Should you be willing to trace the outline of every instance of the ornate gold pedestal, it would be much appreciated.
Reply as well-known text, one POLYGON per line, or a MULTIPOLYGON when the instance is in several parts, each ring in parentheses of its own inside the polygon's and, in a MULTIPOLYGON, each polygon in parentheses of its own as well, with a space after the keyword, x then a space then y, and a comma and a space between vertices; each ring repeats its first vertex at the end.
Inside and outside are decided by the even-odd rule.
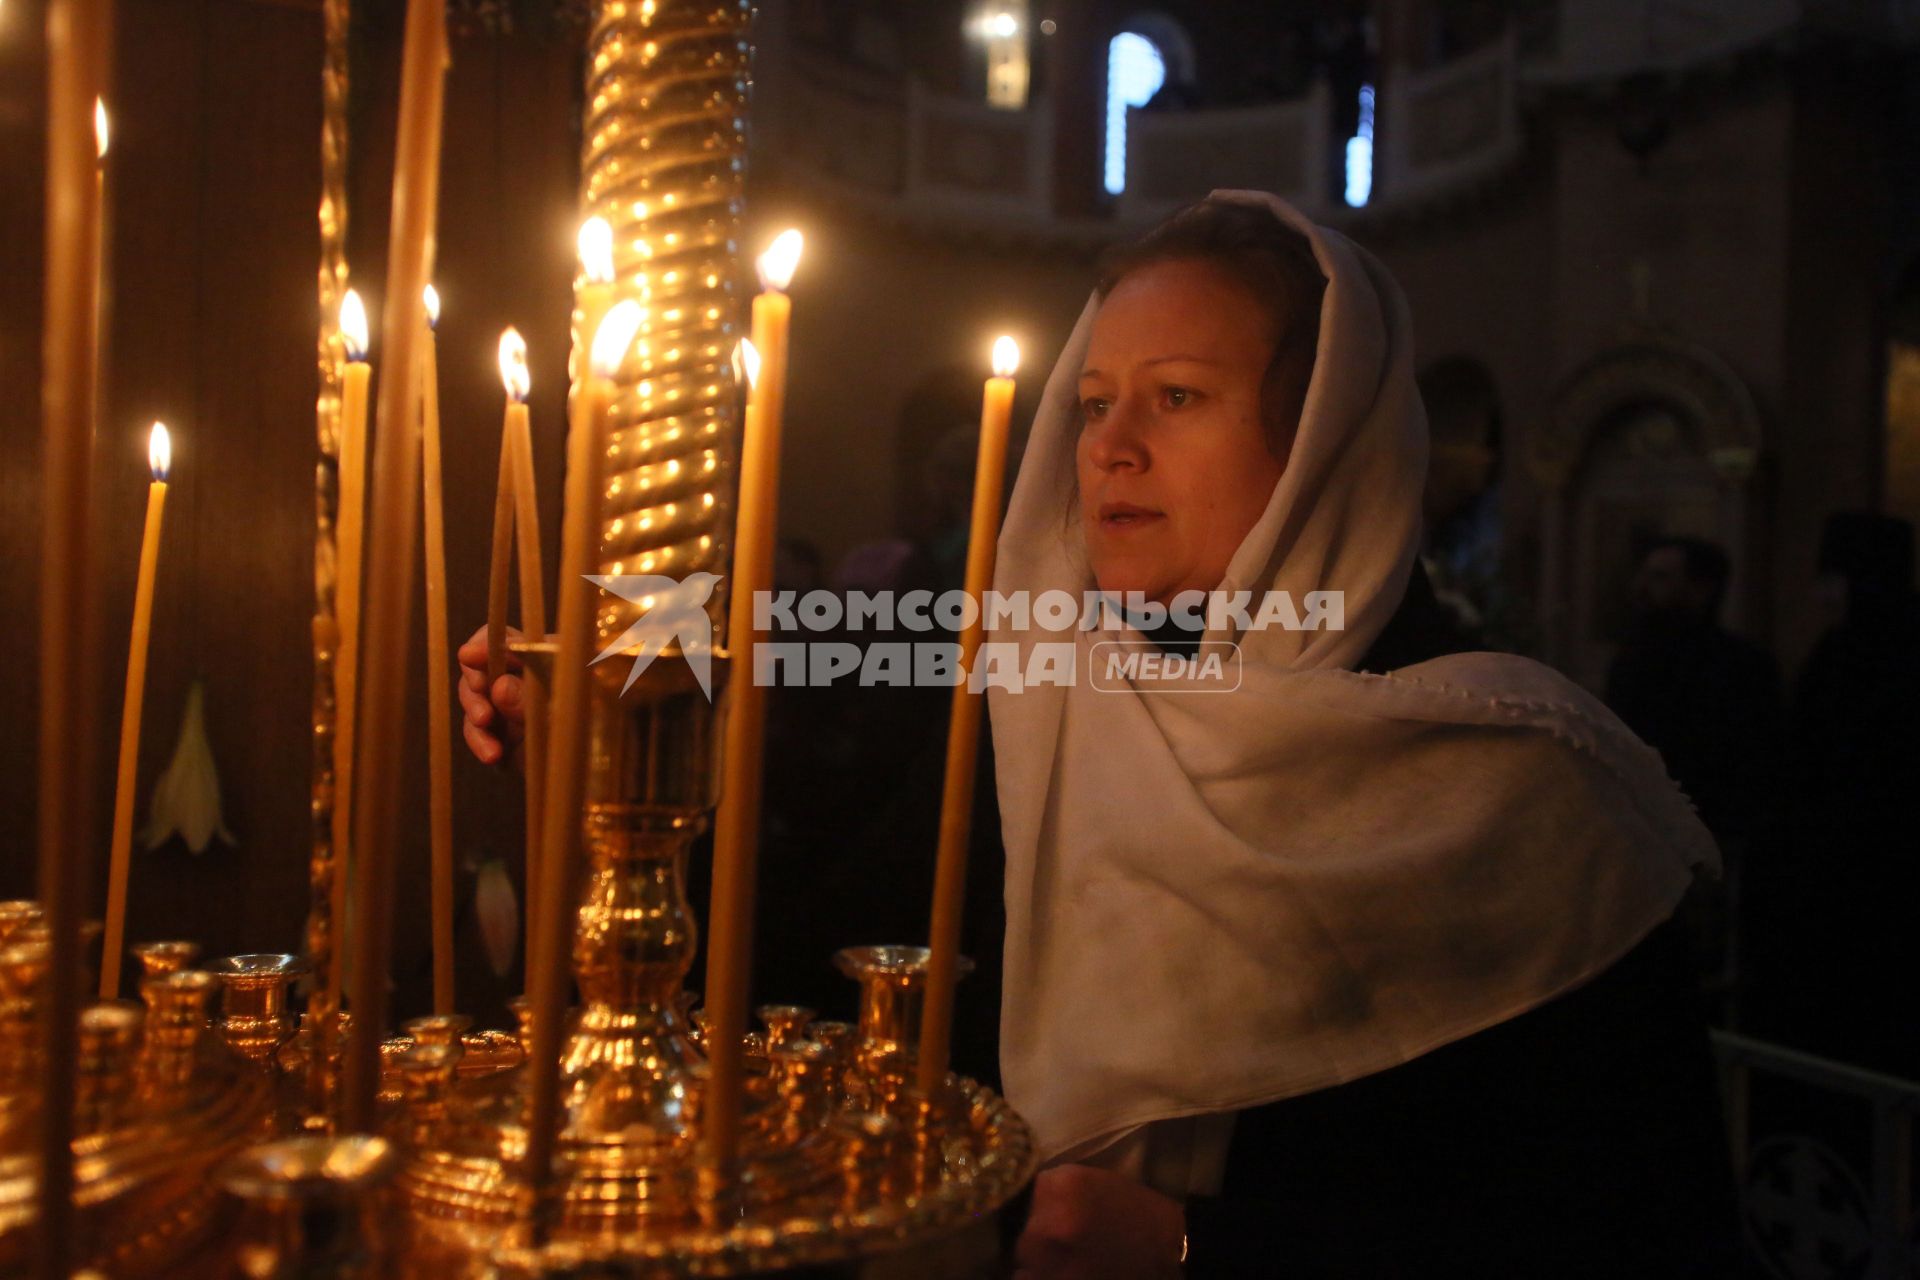
MULTIPOLYGON (((802 1265, 839 1263, 937 1240, 1005 1202, 1032 1174, 1026 1129, 996 1097, 955 1076, 935 1100, 915 1095, 902 1047, 917 1038, 914 948, 890 948, 846 953, 862 981, 862 1027, 823 1023, 816 1038, 810 1011, 777 1005, 762 1010, 767 1032, 751 1037, 742 1163, 725 1177, 700 1165, 697 1141, 706 1077, 683 986, 695 953, 696 927, 685 897, 686 857, 712 806, 714 713, 678 651, 659 657, 624 695, 625 661, 598 666, 585 837, 588 868, 576 918, 572 965, 582 1000, 563 1054, 561 1125, 552 1203, 541 1207, 552 1234, 536 1248, 523 1172, 528 1072, 520 1068, 461 1080, 436 1058, 437 1079, 412 1088, 393 1129, 410 1148, 396 1186, 407 1220, 404 1253, 420 1276, 571 1274, 658 1276, 740 1275, 802 1265)), ((521 648, 535 664, 551 659, 549 645, 521 648)))
MULTIPOLYGON (((77 1195, 85 1260, 113 1276, 697 1277, 792 1270, 934 1280, 980 1274, 993 1257, 991 1217, 1030 1179, 1035 1162, 1027 1129, 998 1097, 956 1076, 929 1098, 911 1086, 924 960, 913 948, 861 948, 840 958, 860 986, 858 1029, 779 1004, 762 1009, 765 1032, 749 1034, 743 1143, 737 1167, 703 1165, 697 1145, 707 1081, 702 1035, 683 987, 696 947, 685 891, 687 856, 713 810, 720 714, 690 659, 708 658, 723 689, 728 660, 682 635, 626 688, 637 650, 595 665, 583 832, 586 868, 574 921, 572 965, 580 996, 560 1061, 559 1137, 546 1203, 534 1204, 526 1171, 529 1030, 472 1032, 458 1015, 418 1019, 383 1047, 380 1135, 332 1134, 340 1039, 313 1034, 330 1020, 324 982, 296 1031, 288 987, 307 962, 291 956, 239 956, 193 971, 191 943, 142 945, 141 1003, 106 1002, 86 1011, 81 1029, 77 1195), (208 1011, 225 990, 217 1031, 208 1011)), ((616 299, 644 306, 646 319, 611 382, 596 570, 606 576, 646 575, 688 587, 714 623, 725 616, 724 592, 707 593, 727 566, 741 394, 729 367, 746 309, 742 264, 748 93, 748 0, 594 0, 588 46, 584 209, 614 230, 616 299)), ((0 903, 0 1275, 25 1270, 35 1221, 36 1013, 48 961, 45 928, 33 903, 0 903)), ((338 286, 346 3, 328 0, 327 289, 338 286)), ((332 965, 338 929, 329 912, 331 775, 323 763, 315 779, 315 905, 307 939, 314 964, 332 965)), ((652 588, 599 600, 597 644, 626 645, 652 588)), ((317 626, 316 753, 328 757, 332 609, 324 598, 317 626)), ((322 449, 332 448, 331 393, 322 396, 322 449)), ((532 665, 553 661, 549 645, 521 650, 532 665)))
MULTIPOLYGON (((187 953, 175 945, 135 949, 142 963, 141 1002, 114 1001, 94 1003, 82 1013, 75 1150, 79 1254, 88 1264, 116 1277, 150 1275, 203 1248, 221 1205, 212 1170, 236 1151, 269 1135, 273 1122, 272 1078, 233 1053, 209 1027, 208 1009, 221 984, 207 972, 169 969, 187 953)), ((31 1256, 38 1208, 35 1145, 28 1126, 38 1109, 36 1007, 46 970, 45 938, 17 935, 0 953, 0 1275, 24 1274, 31 1256)))

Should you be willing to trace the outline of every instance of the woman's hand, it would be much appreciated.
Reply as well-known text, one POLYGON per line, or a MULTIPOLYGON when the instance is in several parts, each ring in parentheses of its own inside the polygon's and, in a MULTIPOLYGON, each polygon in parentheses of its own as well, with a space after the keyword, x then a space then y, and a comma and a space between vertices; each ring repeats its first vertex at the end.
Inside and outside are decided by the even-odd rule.
POLYGON ((1121 1175, 1087 1165, 1071 1164, 1043 1170, 1035 1180, 1031 1213, 1015 1248, 1015 1280, 1171 1280, 1180 1276, 1185 1213, 1180 1203, 1121 1175))
MULTIPOLYGON (((456 656, 461 668, 458 691, 464 713, 463 736, 472 753, 482 764, 499 764, 520 741, 524 730, 523 691, 520 660, 509 651, 507 658, 507 672, 492 684, 491 697, 487 688, 487 628, 483 624, 458 650, 456 656)), ((520 633, 511 627, 507 633, 509 640, 518 640, 520 633)))

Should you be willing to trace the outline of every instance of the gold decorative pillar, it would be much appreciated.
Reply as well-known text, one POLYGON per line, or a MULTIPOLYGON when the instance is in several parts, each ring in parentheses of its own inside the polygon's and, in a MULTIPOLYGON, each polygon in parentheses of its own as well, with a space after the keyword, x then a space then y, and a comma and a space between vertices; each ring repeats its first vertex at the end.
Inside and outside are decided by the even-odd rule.
POLYGON ((318 396, 316 407, 318 457, 315 473, 315 613, 312 626, 314 673, 312 711, 310 902, 304 941, 314 990, 308 1002, 308 1020, 317 1049, 308 1056, 308 1110, 313 1117, 325 1114, 331 1091, 331 1022, 338 1011, 328 983, 342 934, 331 907, 334 879, 341 873, 333 848, 335 695, 334 663, 339 637, 334 601, 338 570, 335 541, 340 450, 340 394, 344 349, 338 323, 339 306, 349 283, 346 251, 351 0, 323 0, 324 47, 322 77, 321 185, 319 207, 320 259, 318 275, 318 396))
MULTIPOLYGON (((600 572, 609 575, 661 575, 680 580, 695 572, 723 572, 728 562, 740 402, 730 358, 743 329, 748 292, 741 270, 745 195, 750 8, 746 0, 597 0, 589 38, 583 171, 585 216, 602 216, 613 229, 617 298, 631 298, 647 309, 633 350, 618 374, 609 425, 600 572)), ((601 596, 596 629, 601 646, 613 641, 640 615, 637 605, 610 593, 601 596)), ((704 603, 717 628, 726 615, 723 590, 704 603)), ((578 353, 591 335, 575 335, 578 353)))

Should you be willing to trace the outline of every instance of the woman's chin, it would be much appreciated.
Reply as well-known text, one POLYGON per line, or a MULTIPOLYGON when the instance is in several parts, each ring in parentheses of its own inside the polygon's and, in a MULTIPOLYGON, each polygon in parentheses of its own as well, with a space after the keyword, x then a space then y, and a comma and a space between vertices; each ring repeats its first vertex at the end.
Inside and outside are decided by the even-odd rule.
POLYGON ((1158 599, 1164 591, 1164 583, 1158 576, 1132 568, 1121 567, 1108 570, 1096 565, 1095 572, 1095 584, 1099 591, 1110 597, 1125 599, 1136 595, 1148 600, 1158 599))

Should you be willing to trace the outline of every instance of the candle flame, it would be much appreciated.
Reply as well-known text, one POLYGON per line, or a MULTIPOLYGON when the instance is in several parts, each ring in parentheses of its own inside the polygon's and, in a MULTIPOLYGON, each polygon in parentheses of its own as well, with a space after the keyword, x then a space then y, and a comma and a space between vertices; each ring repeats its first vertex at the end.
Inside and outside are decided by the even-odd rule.
POLYGON ((510 327, 502 332, 499 344, 499 367, 506 394, 516 402, 525 403, 530 391, 530 373, 527 361, 527 348, 524 340, 514 327, 510 327))
POLYGON ((430 328, 437 328, 441 307, 440 298, 435 287, 430 283, 423 288, 423 301, 430 328))
POLYGON ((96 97, 94 116, 94 129, 96 137, 97 158, 103 160, 108 152, 110 134, 108 116, 103 100, 96 97))
POLYGON ((585 220, 578 234, 578 251, 583 272, 589 281, 603 283, 612 282, 615 277, 613 254, 613 230, 604 218, 596 216, 585 220))
POLYGON ((626 355, 645 313, 638 303, 628 298, 617 303, 609 310, 595 334, 591 348, 591 367, 594 375, 603 378, 613 378, 626 355))
POLYGON ((783 292, 788 288, 798 263, 803 245, 803 235, 796 229, 788 229, 775 238, 771 246, 756 262, 762 287, 783 292))
POLYGON ((347 357, 350 361, 359 362, 367 358, 369 343, 367 314, 363 303, 355 290, 349 289, 344 296, 340 305, 338 322, 347 357))
POLYGON ((1014 339, 1010 336, 1003 335, 996 340, 992 354, 992 367, 995 377, 1011 378, 1018 369, 1020 356, 1019 349, 1014 339))
POLYGON ((733 356, 733 368, 736 379, 750 390, 756 386, 761 369, 761 357, 751 340, 743 337, 736 346, 733 356))
POLYGON ((149 463, 153 481, 165 483, 170 469, 171 455, 170 435, 167 428, 163 423, 155 422, 150 430, 149 449, 149 463))

